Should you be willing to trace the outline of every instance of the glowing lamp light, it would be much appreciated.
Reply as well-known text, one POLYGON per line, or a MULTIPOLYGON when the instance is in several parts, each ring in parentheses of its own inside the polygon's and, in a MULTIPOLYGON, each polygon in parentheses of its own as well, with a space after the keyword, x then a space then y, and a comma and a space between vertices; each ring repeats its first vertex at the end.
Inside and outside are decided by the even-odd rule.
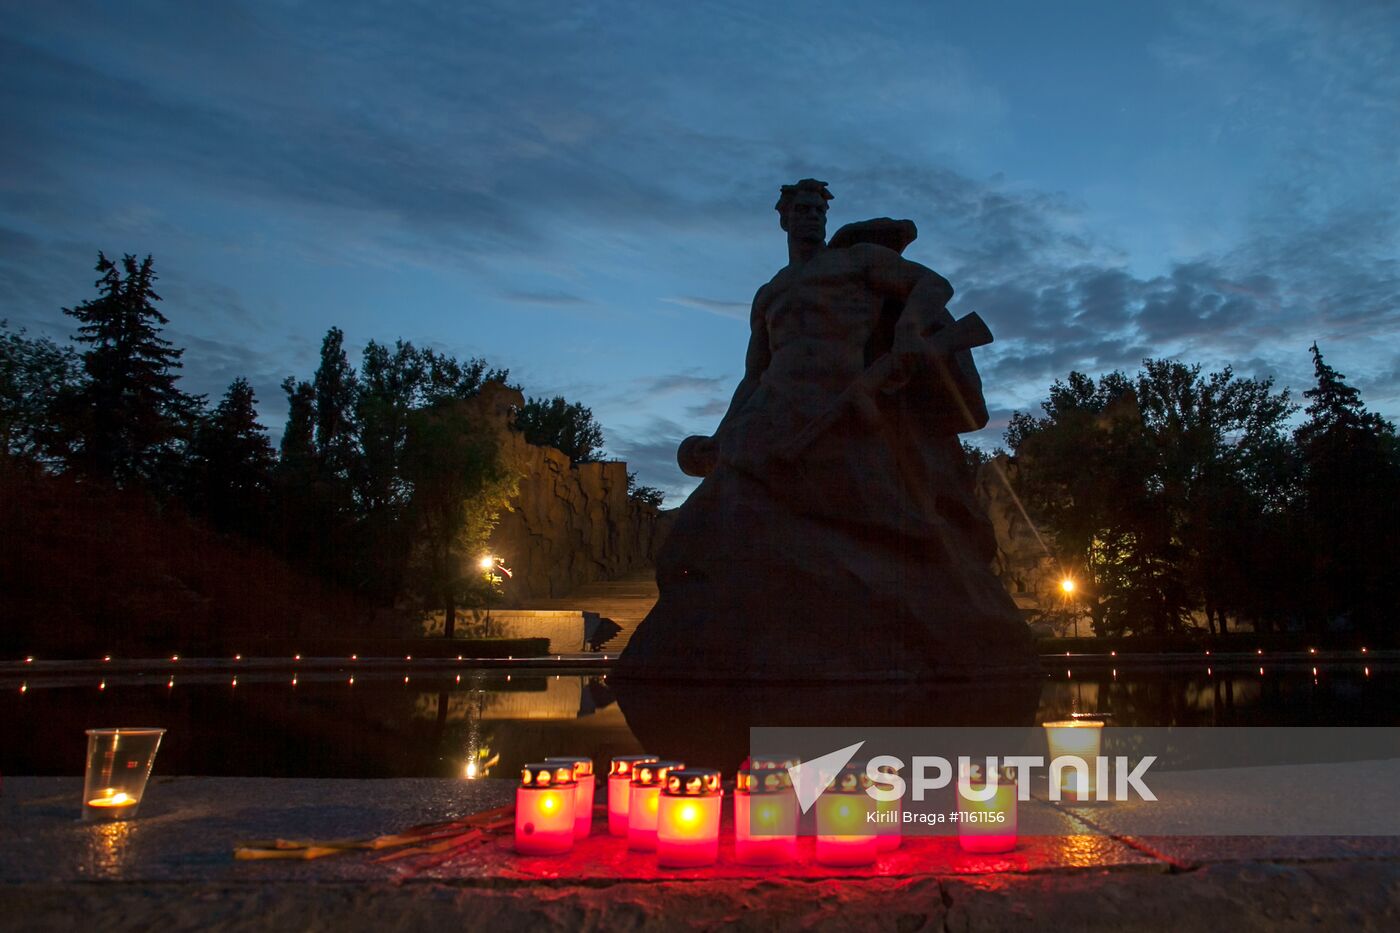
POLYGON ((577 786, 575 810, 575 838, 585 838, 591 833, 595 791, 595 777, 592 759, 572 756, 555 756, 546 758, 546 763, 556 766, 563 766, 571 768, 577 786))
POLYGON ((1052 800, 1066 799, 1080 801, 1092 799, 1098 789, 1096 760, 1100 754, 1104 722, 1095 720, 1074 719, 1044 723, 1049 751, 1051 780, 1050 795, 1052 800), (1054 782, 1058 771, 1059 782, 1054 782))
POLYGON ((657 844, 657 833, 660 791, 671 771, 684 769, 684 762, 660 760, 652 762, 640 763, 633 767, 629 792, 627 841, 629 849, 636 851, 655 851, 657 844))
POLYGON ((607 787, 608 803, 608 824, 610 835, 624 837, 628 835, 628 824, 631 778, 633 770, 637 765, 657 762, 659 758, 653 755, 632 755, 613 757, 611 761, 607 787))
POLYGON ((868 822, 867 814, 872 813, 875 801, 866 793, 872 785, 863 765, 847 765, 816 801, 816 816, 817 832, 814 851, 816 861, 822 865, 848 867, 874 864, 879 852, 879 838, 874 825, 868 822))
POLYGON ((974 799, 987 793, 987 782, 980 766, 973 765, 969 775, 968 784, 971 795, 964 794, 961 784, 958 789, 958 845, 966 852, 980 854, 1005 853, 1017 846, 1017 787, 1014 774, 993 774, 994 788, 986 799, 974 799))
POLYGON ((574 837, 576 786, 571 766, 543 763, 524 765, 521 783, 516 792, 515 850, 522 855, 554 855, 568 852, 573 847, 574 837))
POLYGON ((1076 587, 1075 581, 1069 577, 1064 577, 1060 583, 1060 587, 1065 594, 1071 594, 1075 591, 1076 587))
POLYGON ((479 563, 480 570, 487 571, 492 570, 496 561, 491 555, 487 555, 480 558, 479 563))
POLYGON ((656 846, 659 866, 675 868, 701 867, 714 864, 718 857, 718 840, 722 800, 719 771, 709 769, 685 769, 669 770, 659 796, 656 846))
POLYGON ((799 811, 790 776, 786 770, 758 769, 738 771, 734 801, 735 817, 735 853, 737 861, 746 865, 776 865, 789 863, 797 859, 797 831, 799 811))

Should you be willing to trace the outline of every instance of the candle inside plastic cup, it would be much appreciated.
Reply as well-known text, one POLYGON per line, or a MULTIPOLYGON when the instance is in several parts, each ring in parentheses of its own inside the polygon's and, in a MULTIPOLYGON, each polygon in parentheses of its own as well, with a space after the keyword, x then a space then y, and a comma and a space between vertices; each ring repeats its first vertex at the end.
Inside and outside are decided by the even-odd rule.
POLYGON ((88 747, 83 798, 83 819, 90 821, 107 821, 131 819, 136 816, 162 738, 166 730, 161 728, 109 728, 87 730, 88 747))

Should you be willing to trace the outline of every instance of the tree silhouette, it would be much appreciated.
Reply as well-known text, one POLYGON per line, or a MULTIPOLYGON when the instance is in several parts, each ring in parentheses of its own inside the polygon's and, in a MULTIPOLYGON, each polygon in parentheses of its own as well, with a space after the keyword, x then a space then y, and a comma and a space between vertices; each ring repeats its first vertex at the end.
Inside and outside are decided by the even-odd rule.
POLYGON ((27 338, 23 329, 11 332, 6 321, 0 319, 0 454, 35 461, 44 461, 52 442, 58 402, 66 394, 76 391, 81 378, 81 362, 72 348, 59 346, 47 338, 27 338))
POLYGON ((1080 592, 1098 633, 1167 632, 1186 627, 1193 612, 1203 611, 1210 627, 1223 629, 1226 613, 1238 616, 1259 609, 1248 588, 1255 575, 1249 542, 1279 511, 1275 488, 1286 441, 1281 425, 1293 410, 1286 392, 1275 392, 1269 380, 1238 379, 1229 368, 1203 376, 1201 368, 1170 360, 1147 360, 1135 380, 1114 372, 1096 381, 1078 372, 1053 385, 1039 418, 1018 411, 1012 418, 1005 438, 1024 466, 1017 472, 1019 491, 1034 514, 1049 526, 1065 561, 1087 579, 1080 592))
POLYGON ((124 255, 121 269, 100 252, 97 264, 99 297, 63 311, 80 322, 74 340, 88 347, 81 355, 86 381, 64 398, 62 419, 67 461, 89 475, 121 484, 142 483, 158 491, 172 488, 202 399, 182 392, 176 384, 182 351, 158 335, 168 321, 154 305, 161 298, 154 292, 155 273, 150 255, 138 264, 134 255, 124 255))
POLYGON ((604 439, 602 429, 593 419, 591 410, 579 403, 569 403, 560 395, 549 400, 530 398, 516 415, 515 425, 523 434, 526 441, 537 446, 553 447, 564 453, 573 464, 595 461, 601 456, 604 439))
POLYGON ((232 383, 217 406, 198 426, 192 448, 190 501, 195 510, 208 518, 216 529, 252 537, 263 532, 267 518, 275 458, 264 427, 257 421, 255 390, 241 376, 232 383))
POLYGON ((412 508, 415 521, 415 548, 410 567, 410 582, 424 605, 445 610, 445 636, 454 635, 457 607, 474 596, 485 578, 476 565, 500 511, 505 507, 518 486, 502 462, 497 437, 460 401, 455 399, 413 411, 409 420, 409 435, 404 460, 404 475, 413 488, 412 508))
POLYGON ((1306 419, 1294 433, 1302 474, 1300 534, 1309 544, 1306 566, 1309 582, 1306 607, 1314 628, 1349 619, 1357 628, 1374 629, 1389 623, 1397 606, 1393 579, 1395 554, 1400 546, 1400 467, 1395 425, 1364 407, 1359 390, 1347 384, 1344 375, 1327 364, 1315 342, 1310 349, 1314 362, 1315 386, 1303 393, 1308 400, 1306 419))

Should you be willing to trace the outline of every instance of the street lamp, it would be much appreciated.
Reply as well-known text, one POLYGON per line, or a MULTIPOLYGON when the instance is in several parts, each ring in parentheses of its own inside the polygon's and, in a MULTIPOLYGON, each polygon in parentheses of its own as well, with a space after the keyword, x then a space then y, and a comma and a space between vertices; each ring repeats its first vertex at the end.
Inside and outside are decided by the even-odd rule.
MULTIPOLYGON (((1069 576, 1064 576, 1060 582, 1060 588, 1064 594, 1067 608, 1076 589, 1076 584, 1073 578, 1069 576)), ((1077 640, 1079 636, 1078 627, 1078 614, 1076 611, 1072 616, 1074 627, 1074 636, 1077 640)))
POLYGON ((511 578, 512 574, 510 569, 503 564, 501 558, 487 553, 479 559, 478 566, 483 571, 488 587, 485 599, 486 605, 485 622, 489 624, 490 616, 490 598, 494 586, 502 582, 501 577, 497 573, 503 574, 505 578, 511 578))

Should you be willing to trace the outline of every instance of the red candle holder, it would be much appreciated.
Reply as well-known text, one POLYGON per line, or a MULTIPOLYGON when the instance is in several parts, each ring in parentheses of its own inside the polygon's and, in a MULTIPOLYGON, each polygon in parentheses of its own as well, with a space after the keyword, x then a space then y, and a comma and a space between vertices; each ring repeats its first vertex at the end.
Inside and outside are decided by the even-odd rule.
POLYGON ((740 770, 737 775, 735 797, 735 853, 738 863, 749 865, 776 865, 789 863, 797 859, 797 829, 799 812, 798 803, 787 770, 740 770))
POLYGON ((662 761, 638 763, 633 767, 629 795, 628 829, 627 836, 629 849, 648 852, 656 850, 660 791, 669 772, 685 768, 683 761, 662 761))
POLYGON ((585 838, 591 834, 595 793, 595 779, 592 759, 570 756, 552 756, 545 759, 546 764, 571 767, 576 784, 575 821, 574 834, 576 838, 585 838))
POLYGON ((608 827, 611 835, 621 837, 627 836, 632 771, 637 765, 657 762, 659 757, 652 755, 615 756, 611 761, 607 786, 608 798, 608 827))
POLYGON ((868 794, 871 782, 865 771, 865 764, 843 769, 816 802, 817 833, 814 850, 815 859, 819 864, 831 866, 861 866, 873 864, 878 856, 879 846, 876 825, 867 818, 874 810, 874 801, 868 794))
POLYGON ((660 793, 656 837, 658 864, 663 867, 680 868, 701 867, 714 864, 718 857, 718 840, 722 801, 720 771, 708 769, 679 769, 669 771, 660 793))
POLYGON ((516 789, 515 848, 518 853, 526 855, 553 855, 568 852, 573 846, 577 787, 571 766, 544 763, 526 764, 522 770, 521 785, 516 789))

